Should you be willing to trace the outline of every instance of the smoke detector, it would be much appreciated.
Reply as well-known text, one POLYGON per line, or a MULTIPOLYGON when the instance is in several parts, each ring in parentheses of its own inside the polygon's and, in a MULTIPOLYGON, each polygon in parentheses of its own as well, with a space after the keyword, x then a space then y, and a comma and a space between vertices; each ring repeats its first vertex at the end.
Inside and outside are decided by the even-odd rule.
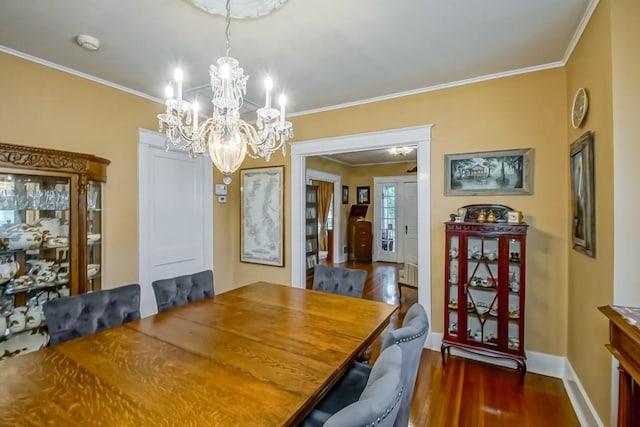
POLYGON ((77 35, 76 40, 77 44, 86 50, 92 51, 96 51, 100 45, 100 41, 96 38, 92 36, 88 35, 77 35))

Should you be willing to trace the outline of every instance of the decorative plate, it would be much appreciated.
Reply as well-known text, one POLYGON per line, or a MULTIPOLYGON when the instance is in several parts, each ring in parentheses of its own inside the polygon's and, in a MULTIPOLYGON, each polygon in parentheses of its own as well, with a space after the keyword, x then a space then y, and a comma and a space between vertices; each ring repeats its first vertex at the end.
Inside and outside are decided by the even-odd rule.
POLYGON ((588 96, 585 88, 580 88, 576 93, 573 100, 571 114, 571 121, 574 128, 578 128, 582 123, 585 117, 588 110, 588 96))
POLYGON ((6 338, 0 336, 0 360, 39 350, 46 346, 49 341, 49 335, 46 331, 46 327, 42 326, 39 328, 12 335, 6 338))

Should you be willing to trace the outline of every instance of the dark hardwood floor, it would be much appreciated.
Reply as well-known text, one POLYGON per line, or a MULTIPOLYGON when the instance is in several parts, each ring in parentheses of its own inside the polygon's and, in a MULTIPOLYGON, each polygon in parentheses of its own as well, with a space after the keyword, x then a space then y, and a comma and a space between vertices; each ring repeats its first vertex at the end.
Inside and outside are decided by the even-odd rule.
MULTIPOLYGON (((520 385, 518 372, 513 369, 504 368, 454 356, 447 356, 447 364, 443 368, 439 352, 424 350, 421 360, 416 383, 410 421, 411 426, 471 426, 475 427, 486 426, 496 427, 501 426, 580 426, 560 379, 530 373, 526 374, 524 385, 520 385)), ((395 264, 383 263, 364 264, 345 263, 338 266, 368 270, 368 274, 363 297, 368 299, 401 305, 391 321, 394 326, 400 326, 409 307, 417 301, 417 290, 403 286, 401 301, 397 284, 397 269, 395 264)), ((380 339, 372 347, 372 363, 380 352, 380 339)))

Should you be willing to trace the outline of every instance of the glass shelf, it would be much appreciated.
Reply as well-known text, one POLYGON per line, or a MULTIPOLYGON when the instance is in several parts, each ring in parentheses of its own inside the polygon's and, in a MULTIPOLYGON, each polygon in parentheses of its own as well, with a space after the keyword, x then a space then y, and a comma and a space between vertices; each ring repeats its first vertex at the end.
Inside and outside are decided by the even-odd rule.
POLYGON ((28 293, 33 291, 50 289, 56 287, 64 285, 68 285, 68 281, 62 281, 58 282, 47 282, 43 284, 37 284, 39 285, 34 284, 22 287, 11 287, 11 285, 7 285, 6 289, 4 291, 4 295, 15 295, 21 293, 28 293))

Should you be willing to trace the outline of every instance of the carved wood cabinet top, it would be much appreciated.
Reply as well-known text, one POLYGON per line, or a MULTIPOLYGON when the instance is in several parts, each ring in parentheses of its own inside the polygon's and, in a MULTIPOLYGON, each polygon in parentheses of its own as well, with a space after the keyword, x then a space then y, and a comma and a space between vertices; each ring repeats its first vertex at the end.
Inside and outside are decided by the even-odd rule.
POLYGON ((109 160, 88 154, 34 147, 30 147, 4 143, 0 143, 0 167, 21 168, 36 168, 47 171, 56 171, 69 172, 86 175, 88 179, 105 182, 106 180, 106 167, 110 164, 109 160))

